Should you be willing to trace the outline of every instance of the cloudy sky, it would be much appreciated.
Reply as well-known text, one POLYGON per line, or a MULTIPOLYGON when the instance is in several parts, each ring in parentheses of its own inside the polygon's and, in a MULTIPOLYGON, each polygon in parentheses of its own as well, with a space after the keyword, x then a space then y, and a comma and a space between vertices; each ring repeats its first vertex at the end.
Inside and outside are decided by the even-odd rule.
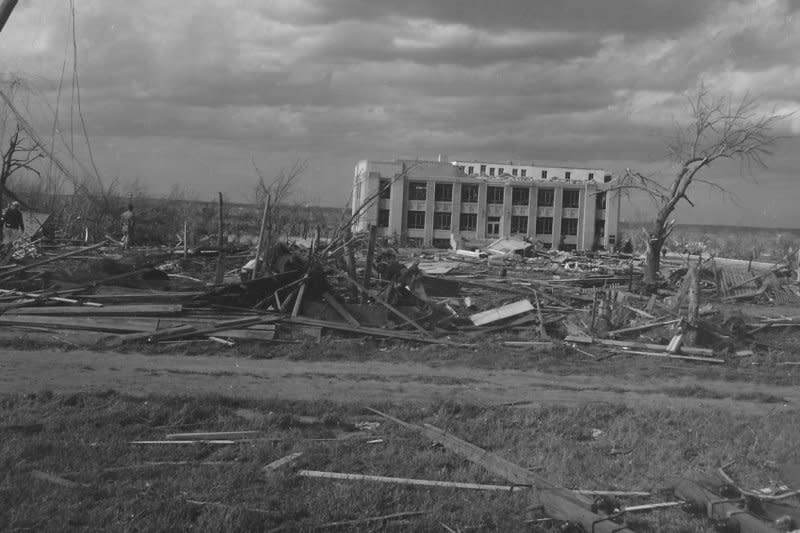
MULTIPOLYGON (((99 169, 105 178, 143 187, 152 195, 163 195, 176 183, 202 199, 221 191, 235 201, 250 198, 256 178, 253 162, 268 176, 299 159, 308 163, 297 196, 303 202, 343 206, 349 193, 354 165, 358 159, 436 158, 439 153, 451 158, 541 162, 605 168, 617 174, 627 168, 666 175, 673 169, 665 157, 665 142, 675 124, 686 120, 686 95, 702 81, 715 94, 755 95, 765 110, 791 114, 800 108, 800 0, 208 0, 201 2, 74 0, 81 104, 99 169)), ((23 76, 35 91, 26 103, 48 139, 47 107, 55 107, 62 67, 66 64, 60 107, 61 131, 69 130, 69 109, 75 113, 69 0, 27 0, 20 2, 0 36, 0 74, 23 76)), ((730 164, 711 168, 708 177, 718 179, 738 198, 725 200, 703 188, 696 192, 697 207, 684 213, 688 222, 800 227, 800 141, 800 111, 784 120, 778 133, 787 136, 768 160, 769 168, 743 172, 730 164)), ((624 219, 646 216, 650 207, 638 201, 626 208, 624 219)))

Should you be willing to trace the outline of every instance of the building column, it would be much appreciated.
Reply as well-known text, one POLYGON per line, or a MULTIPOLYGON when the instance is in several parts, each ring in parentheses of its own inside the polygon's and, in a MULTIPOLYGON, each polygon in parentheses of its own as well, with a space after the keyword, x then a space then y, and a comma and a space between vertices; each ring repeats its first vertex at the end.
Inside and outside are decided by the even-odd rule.
POLYGON ((530 187, 529 192, 528 223, 527 236, 535 239, 536 222, 538 207, 537 208, 538 198, 538 191, 536 187, 530 187))
POLYGON ((435 181, 428 181, 426 185, 425 222, 423 244, 424 246, 429 247, 433 244, 434 225, 435 197, 435 181))
POLYGON ((500 236, 502 238, 507 238, 510 236, 512 211, 513 195, 513 191, 512 186, 506 185, 504 188, 504 192, 503 207, 501 219, 500 236))
POLYGON ((403 234, 406 216, 406 206, 405 202, 406 184, 406 178, 399 174, 394 176, 390 189, 389 212, 389 222, 387 230, 388 236, 398 238, 403 234))
POLYGON ((596 194, 597 190, 595 186, 590 186, 588 183, 581 192, 581 216, 579 222, 579 239, 578 248, 584 250, 591 250, 594 244, 595 232, 596 204, 596 194))
POLYGON ((453 194, 451 208, 451 232, 458 243, 460 236, 460 225, 461 203, 461 193, 462 185, 459 181, 453 184, 453 194))
POLYGON ((605 232, 603 245, 609 250, 619 244, 619 239, 618 230, 620 214, 620 191, 606 191, 605 229, 605 232), (612 246, 609 241, 612 234, 615 238, 615 242, 612 246))
POLYGON ((483 182, 479 184, 478 195, 477 220, 476 235, 476 239, 481 240, 486 240, 487 209, 487 182, 483 182))
POLYGON ((561 236, 561 222, 563 214, 563 187, 555 187, 554 190, 553 217, 552 248, 555 251, 558 247, 561 236))

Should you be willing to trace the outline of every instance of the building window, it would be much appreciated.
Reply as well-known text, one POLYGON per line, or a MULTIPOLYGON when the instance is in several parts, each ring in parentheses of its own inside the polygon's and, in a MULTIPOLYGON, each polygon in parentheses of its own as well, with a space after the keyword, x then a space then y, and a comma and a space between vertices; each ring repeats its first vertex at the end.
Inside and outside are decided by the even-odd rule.
POLYGON ((504 175, 504 168, 500 167, 499 169, 498 167, 498 176, 500 176, 504 175))
POLYGON ((486 166, 487 165, 484 164, 480 165, 480 173, 481 175, 485 175, 486 173, 486 166))
POLYGON ((564 251, 574 251, 577 249, 577 245, 575 244, 566 244, 566 243, 562 245, 561 248, 564 251))
POLYGON ((500 217, 495 216, 487 217, 486 235, 490 236, 495 236, 499 235, 500 231, 500 217))
POLYGON ((552 207, 554 204, 554 189, 550 188, 543 189, 538 189, 537 205, 540 207, 552 207))
POLYGON ((512 205, 522 206, 526 206, 529 204, 530 188, 514 187, 512 191, 512 205))
POLYGON ((553 217, 537 217, 536 222, 536 234, 552 234, 553 230, 553 217))
POLYGON ((521 177, 526 177, 527 172, 526 169, 521 169, 520 174, 521 177))
POLYGON ((518 169, 512 169, 512 176, 518 176, 518 169))
POLYGON ((469 166, 468 169, 468 174, 470 175, 474 174, 474 166, 469 166))
POLYGON ((489 186, 487 189, 487 204, 498 204, 502 205, 504 197, 504 187, 489 186))
POLYGON ((450 243, 450 239, 438 239, 434 238, 432 243, 434 248, 441 249, 450 249, 451 245, 450 243))
POLYGON ((409 200, 426 200, 427 186, 426 182, 409 182, 409 200))
POLYGON ((563 199, 562 206, 565 208, 579 208, 579 190, 563 190, 563 199))
POLYGON ((528 216, 518 216, 512 215, 511 220, 511 225, 510 232, 513 234, 527 234, 528 228, 528 216))
POLYGON ((460 225, 459 227, 461 231, 476 231, 477 227, 477 214, 473 213, 462 213, 460 216, 460 225))
POLYGON ((578 218, 562 218, 561 231, 562 235, 569 236, 576 236, 578 231, 578 218))
POLYGON ((608 183, 611 182, 612 178, 612 176, 610 175, 605 175, 604 178, 604 183, 608 183))
POLYGON ((408 229, 425 229, 425 211, 408 211, 407 216, 407 225, 408 229))
POLYGON ((490 167, 489 170, 489 174, 490 176, 494 176, 495 174, 495 169, 494 167, 490 167))
POLYGON ((380 227, 389 227, 389 213, 390 213, 388 209, 379 209, 378 213, 378 217, 377 226, 380 227))
POLYGON ((566 181, 570 181, 571 179, 571 172, 567 171, 565 173, 565 179, 566 181))
POLYGON ((599 210, 605 210, 606 208, 606 193, 604 192, 598 192, 595 196, 596 205, 596 209, 599 210))
POLYGON ((379 191, 380 189, 379 195, 380 199, 390 199, 391 195, 391 180, 387 179, 379 179, 379 191))
POLYGON ((435 186, 435 201, 444 202, 448 202, 452 201, 453 184, 439 184, 438 182, 435 186))
POLYGON ((451 230, 451 213, 447 212, 434 212, 434 229, 445 230, 451 230))
POLYGON ((597 219, 596 221, 595 219, 595 234, 597 238, 601 239, 604 237, 605 233, 605 221, 601 219, 597 219))
POLYGON ((461 196, 462 202, 467 203, 477 203, 478 199, 479 189, 478 185, 462 185, 461 196))
POLYGON ((588 172, 588 181, 593 181, 594 179, 594 173, 590 172, 589 174, 588 172))
POLYGON ((548 171, 546 170, 542 170, 541 173, 541 178, 543 179, 547 179, 548 175, 548 171))

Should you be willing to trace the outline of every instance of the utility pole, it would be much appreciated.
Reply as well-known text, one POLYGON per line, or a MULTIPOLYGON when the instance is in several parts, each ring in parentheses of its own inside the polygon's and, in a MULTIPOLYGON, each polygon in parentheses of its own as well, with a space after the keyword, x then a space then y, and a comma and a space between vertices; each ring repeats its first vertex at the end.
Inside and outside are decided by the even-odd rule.
POLYGON ((0 30, 1 32, 6 23, 10 15, 17 3, 17 0, 0 0, 0 30))

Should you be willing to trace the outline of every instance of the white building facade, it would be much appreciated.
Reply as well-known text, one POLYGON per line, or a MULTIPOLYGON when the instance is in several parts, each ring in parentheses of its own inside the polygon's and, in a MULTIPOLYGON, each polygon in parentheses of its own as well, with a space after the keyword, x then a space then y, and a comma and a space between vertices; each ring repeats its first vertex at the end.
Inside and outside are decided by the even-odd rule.
POLYGON ((620 213, 620 196, 610 175, 605 170, 476 161, 434 161, 398 160, 389 162, 362 160, 355 167, 352 201, 355 231, 364 231, 371 225, 377 226, 380 235, 402 238, 420 246, 449 247, 450 237, 481 241, 512 237, 536 239, 546 248, 587 250, 614 247, 617 239, 620 213))

